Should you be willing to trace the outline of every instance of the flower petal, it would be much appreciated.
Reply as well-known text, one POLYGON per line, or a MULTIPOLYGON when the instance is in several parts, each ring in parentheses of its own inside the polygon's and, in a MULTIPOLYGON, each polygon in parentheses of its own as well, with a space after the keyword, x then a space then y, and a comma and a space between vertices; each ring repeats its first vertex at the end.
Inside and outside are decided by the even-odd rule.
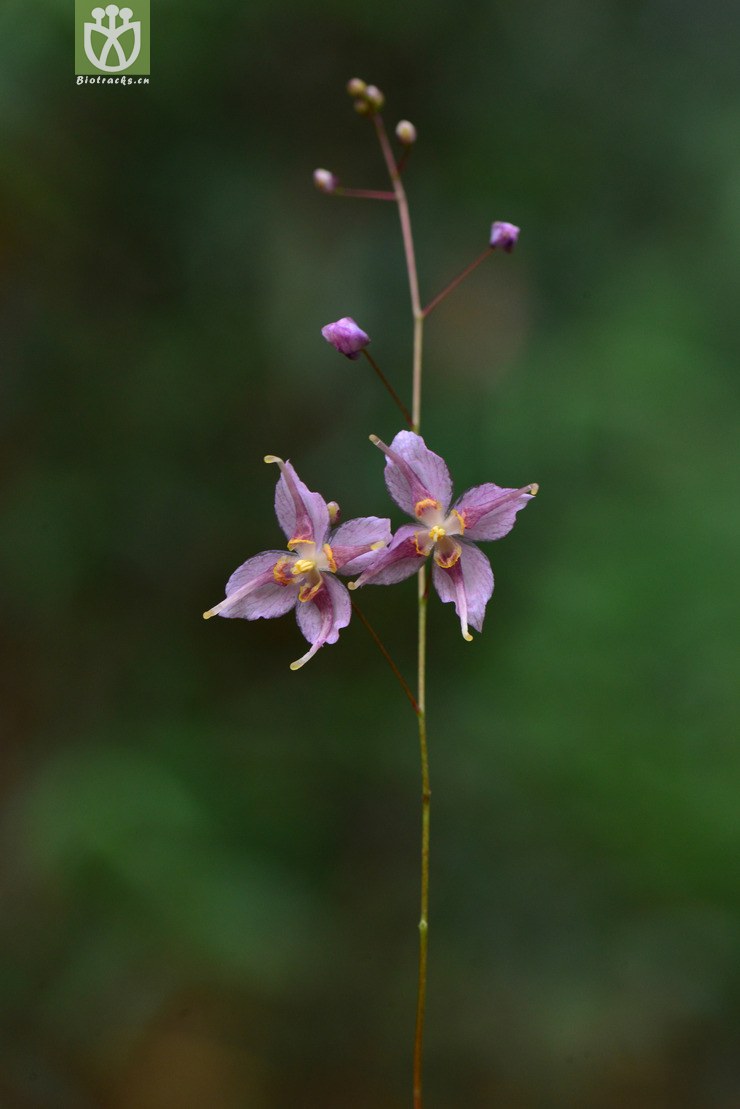
POLYGON ((319 493, 310 491, 301 480, 290 462, 284 462, 275 456, 266 456, 265 461, 275 462, 280 466, 281 476, 277 483, 275 497, 275 512, 281 527, 289 541, 295 539, 315 542, 319 547, 325 541, 329 526, 329 511, 325 500, 319 493))
POLYGON ((453 508, 460 514, 464 525, 464 537, 474 540, 496 540, 506 535, 513 527, 517 512, 533 499, 539 489, 535 483, 518 489, 503 488, 491 483, 472 488, 460 497, 453 508))
POLYGON ((389 585, 397 583, 413 575, 423 564, 426 554, 420 553, 415 537, 416 532, 421 530, 413 525, 404 525, 398 529, 392 540, 390 546, 377 552, 356 581, 350 584, 351 590, 367 584, 389 585))
POLYGON ((445 515, 452 496, 452 481, 444 460, 426 447, 424 440, 417 434, 404 430, 397 434, 388 448, 373 436, 372 440, 386 453, 385 481, 388 491, 397 504, 412 517, 417 516, 416 506, 425 500, 439 502, 440 510, 445 515))
POLYGON ((351 617, 351 601, 345 586, 330 574, 322 574, 322 587, 310 601, 298 604, 296 611, 297 621, 302 632, 311 645, 310 651, 291 664, 291 670, 302 668, 325 643, 332 644, 337 641, 340 629, 347 626, 351 617))
POLYGON ((205 619, 217 614, 227 618, 242 618, 252 620, 260 618, 268 619, 281 616, 293 608, 297 601, 298 589, 296 583, 280 584, 274 573, 275 566, 282 561, 289 560, 293 557, 280 551, 265 551, 249 559, 235 570, 226 584, 226 599, 204 614, 205 619))
POLYGON ((460 545, 462 549, 459 559, 447 569, 441 567, 436 561, 433 565, 433 579, 436 590, 442 601, 454 603, 461 622, 463 636, 469 640, 468 624, 480 632, 482 628, 486 605, 492 594, 494 586, 493 574, 487 557, 474 545, 461 540, 460 545))
POLYGON ((329 541, 336 567, 339 572, 347 574, 355 574, 361 572, 375 556, 376 550, 387 547, 391 540, 390 519, 371 516, 347 521, 330 534, 329 541))

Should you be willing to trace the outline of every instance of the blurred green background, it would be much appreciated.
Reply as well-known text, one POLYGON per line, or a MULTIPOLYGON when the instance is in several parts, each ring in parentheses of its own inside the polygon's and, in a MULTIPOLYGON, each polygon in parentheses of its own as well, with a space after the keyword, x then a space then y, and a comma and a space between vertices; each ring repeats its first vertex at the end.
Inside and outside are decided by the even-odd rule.
MULTIPOLYGON (((566 0, 562 3, 376 3, 154 0, 150 87, 76 87, 71 0, 4 1, 0 14, 0 243, 3 665, 0 1098, 2 1109, 390 1109, 409 1106, 418 912, 419 771, 414 717, 358 622, 298 674, 287 667, 305 648, 294 622, 201 621, 242 559, 283 542, 272 509, 275 474, 261 463, 266 451, 292 458, 305 481, 353 515, 392 513, 368 432, 390 439, 400 423, 366 366, 341 359, 319 337, 322 324, 349 313, 372 335, 374 357, 407 395, 411 338, 400 240, 393 206, 318 196, 310 172, 325 165, 352 186, 386 187, 371 127, 354 115, 343 84, 357 73, 386 90, 388 124, 407 116, 420 131, 407 176, 425 301, 483 248, 493 218, 523 226, 516 254, 495 256, 432 316, 427 331, 424 435, 449 462, 458 491, 483 481, 543 487, 508 539, 487 548, 498 581, 483 637, 466 646, 451 607, 431 604, 429 703, 433 809, 431 954, 426 1072, 429 1109, 735 1109, 740 1103, 740 758, 736 736, 738 304, 740 174, 737 6, 718 0, 566 0)), ((414 671, 414 583, 365 591, 361 602, 409 677, 414 671)))

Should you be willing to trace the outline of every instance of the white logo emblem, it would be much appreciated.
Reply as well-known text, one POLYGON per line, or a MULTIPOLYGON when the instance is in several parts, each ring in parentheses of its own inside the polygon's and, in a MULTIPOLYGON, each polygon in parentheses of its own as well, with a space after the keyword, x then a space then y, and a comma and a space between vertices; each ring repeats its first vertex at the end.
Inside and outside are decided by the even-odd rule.
POLYGON ((141 47, 141 21, 132 21, 133 10, 127 6, 120 9, 114 4, 109 4, 105 9, 97 7, 92 10, 91 15, 95 23, 84 23, 84 47, 87 58, 97 69, 107 72, 119 72, 131 67, 138 57, 141 47), (127 31, 133 31, 133 41, 128 56, 124 51, 120 40, 127 31), (110 54, 114 55, 113 63, 109 64, 110 54), (107 23, 103 23, 104 16, 108 16, 107 23), (121 21, 117 26, 117 16, 121 21))

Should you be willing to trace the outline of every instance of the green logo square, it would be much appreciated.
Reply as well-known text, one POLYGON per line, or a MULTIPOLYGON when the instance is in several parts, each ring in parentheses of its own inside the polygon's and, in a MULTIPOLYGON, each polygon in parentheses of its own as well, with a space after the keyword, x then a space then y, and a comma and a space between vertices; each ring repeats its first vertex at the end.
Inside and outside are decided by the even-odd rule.
POLYGON ((80 75, 114 76, 150 74, 150 0, 131 0, 120 7, 116 3, 98 7, 94 0, 75 0, 75 74, 80 75))

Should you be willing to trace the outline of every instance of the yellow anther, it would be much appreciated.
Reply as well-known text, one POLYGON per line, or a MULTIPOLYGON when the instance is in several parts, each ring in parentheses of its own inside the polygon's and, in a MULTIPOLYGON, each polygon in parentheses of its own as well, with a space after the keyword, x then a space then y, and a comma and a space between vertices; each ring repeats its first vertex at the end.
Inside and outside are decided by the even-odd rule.
POLYGON ((429 537, 433 544, 446 536, 446 532, 444 528, 440 526, 435 526, 430 529, 429 533, 429 537))
POLYGON ((297 559, 294 563, 292 569, 292 573, 294 576, 309 573, 317 567, 314 561, 307 559, 297 559))
POLYGON ((312 544, 312 546, 314 542, 311 538, 293 537, 288 541, 287 546, 288 550, 294 551, 296 547, 302 544, 312 544))
POLYGON ((461 513, 457 510, 453 508, 452 513, 453 515, 457 516, 459 522, 460 530, 460 534, 463 535, 465 531, 465 524, 464 513, 461 513))

